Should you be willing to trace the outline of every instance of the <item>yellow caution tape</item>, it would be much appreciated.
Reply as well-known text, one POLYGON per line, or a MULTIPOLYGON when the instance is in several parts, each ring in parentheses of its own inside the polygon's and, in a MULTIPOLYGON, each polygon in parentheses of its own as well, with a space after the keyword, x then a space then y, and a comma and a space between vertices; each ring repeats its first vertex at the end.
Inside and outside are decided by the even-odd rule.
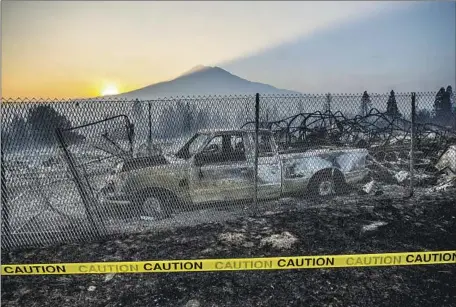
POLYGON ((2 275, 43 275, 66 274, 95 274, 118 273, 151 273, 184 272, 223 271, 266 270, 280 270, 328 268, 366 267, 447 264, 456 264, 456 250, 444 251, 417 252, 401 253, 364 254, 348 255, 318 256, 271 257, 265 258, 206 259, 184 260, 134 261, 128 262, 102 262, 80 263, 42 264, 7 264, 1 266, 2 275))

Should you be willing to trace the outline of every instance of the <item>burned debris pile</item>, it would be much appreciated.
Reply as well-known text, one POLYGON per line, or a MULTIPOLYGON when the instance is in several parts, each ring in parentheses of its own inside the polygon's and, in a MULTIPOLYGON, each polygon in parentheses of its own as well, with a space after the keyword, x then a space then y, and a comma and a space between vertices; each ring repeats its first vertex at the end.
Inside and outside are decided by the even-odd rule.
MULTIPOLYGON (((344 147, 365 148, 369 150, 369 166, 371 170, 371 179, 384 183, 405 185, 409 183, 410 177, 410 172, 412 132, 412 122, 399 116, 392 116, 372 108, 365 116, 356 115, 351 117, 345 115, 339 111, 334 113, 330 111, 309 113, 301 113, 279 120, 259 123, 260 128, 271 130, 275 136, 276 142, 281 152, 292 152, 297 149, 308 148, 325 148, 344 147)), ((456 132, 445 127, 434 124, 415 123, 413 131, 413 149, 414 180, 416 185, 454 186, 456 171, 456 132)), ((240 128, 247 129, 255 128, 255 122, 247 122, 240 128)))

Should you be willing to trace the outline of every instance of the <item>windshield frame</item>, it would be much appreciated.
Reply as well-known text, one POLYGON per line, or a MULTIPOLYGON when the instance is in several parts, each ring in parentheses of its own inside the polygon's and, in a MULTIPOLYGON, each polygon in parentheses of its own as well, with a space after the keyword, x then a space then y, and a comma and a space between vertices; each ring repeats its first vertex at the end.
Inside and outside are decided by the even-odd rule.
POLYGON ((197 153, 198 153, 203 146, 207 143, 210 136, 209 134, 203 133, 197 133, 191 137, 175 154, 176 157, 179 158, 187 160, 191 158, 197 153), (201 138, 201 141, 198 147, 191 154, 189 150, 190 146, 199 138, 201 138))

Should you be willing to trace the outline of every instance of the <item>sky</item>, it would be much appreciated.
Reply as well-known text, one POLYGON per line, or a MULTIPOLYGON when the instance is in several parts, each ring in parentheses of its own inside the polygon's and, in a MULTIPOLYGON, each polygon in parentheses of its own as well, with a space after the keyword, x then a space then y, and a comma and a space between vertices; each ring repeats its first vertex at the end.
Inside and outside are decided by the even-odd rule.
POLYGON ((222 64, 229 70, 233 70, 251 79, 262 78, 265 83, 273 82, 276 86, 294 90, 316 93, 359 93, 365 91, 383 93, 393 90, 397 92, 407 92, 438 91, 439 87, 450 85, 454 88, 456 81, 456 2, 438 2, 409 2, 410 5, 399 4, 397 8, 386 13, 374 14, 319 31, 309 35, 304 35, 290 42, 222 64))
POLYGON ((185 2, 151 1, 128 2, 88 1, 1 1, 2 43, 2 97, 33 97, 72 98, 97 96, 111 86, 123 92, 171 79, 199 64, 221 67, 243 78, 305 93, 338 92, 385 92, 393 89, 400 92, 413 91, 436 91, 439 87, 456 84, 456 26, 455 22, 456 2, 403 2, 371 1, 315 2, 303 1, 227 2, 189 1, 185 2))

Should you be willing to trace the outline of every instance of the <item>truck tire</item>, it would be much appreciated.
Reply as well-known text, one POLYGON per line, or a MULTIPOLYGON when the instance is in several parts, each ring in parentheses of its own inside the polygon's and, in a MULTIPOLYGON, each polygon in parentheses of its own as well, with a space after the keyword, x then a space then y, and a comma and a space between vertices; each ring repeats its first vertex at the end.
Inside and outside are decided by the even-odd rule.
POLYGON ((343 193, 343 188, 345 185, 345 181, 342 174, 337 170, 324 170, 315 174, 311 179, 308 186, 308 191, 311 197, 315 197, 322 198, 329 197, 343 193))
POLYGON ((145 196, 141 204, 141 209, 142 213, 146 216, 151 217, 157 220, 160 220, 168 218, 172 216, 171 204, 170 203, 170 198, 166 195, 159 193, 150 194, 145 196))

